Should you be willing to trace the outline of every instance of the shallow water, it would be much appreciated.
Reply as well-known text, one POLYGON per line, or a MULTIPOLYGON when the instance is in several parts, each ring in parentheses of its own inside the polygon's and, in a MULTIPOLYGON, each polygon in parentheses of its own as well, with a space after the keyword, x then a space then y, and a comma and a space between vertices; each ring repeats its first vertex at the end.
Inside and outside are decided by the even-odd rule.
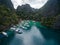
POLYGON ((46 29, 38 27, 40 28, 38 28, 34 23, 34 26, 33 24, 29 30, 25 30, 21 28, 23 32, 22 34, 17 34, 16 32, 16 34, 12 40, 11 40, 9 44, 8 44, 8 40, 7 42, 7 45, 56 45, 60 45, 59 40, 60 42, 60 33, 55 31, 53 31, 46 29))
POLYGON ((40 31, 39 33, 39 29, 38 29, 34 26, 29 30, 31 31, 26 31, 22 33, 24 34, 16 34, 16 35, 13 40, 12 40, 10 45, 38 45, 36 44, 40 45, 41 44, 42 45, 43 44, 45 40, 42 34, 41 33, 40 31), (22 42, 22 43, 21 44, 21 42, 22 42))

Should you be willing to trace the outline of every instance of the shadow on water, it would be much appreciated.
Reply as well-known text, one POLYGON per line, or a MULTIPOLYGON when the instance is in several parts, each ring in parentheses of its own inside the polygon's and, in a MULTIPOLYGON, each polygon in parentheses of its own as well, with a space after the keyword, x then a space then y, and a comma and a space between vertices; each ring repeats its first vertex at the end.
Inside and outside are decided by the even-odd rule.
POLYGON ((37 27, 38 28, 39 28, 39 29, 46 40, 45 45, 60 45, 60 31, 58 30, 54 30, 50 29, 37 27))
POLYGON ((14 36, 14 38, 10 43, 9 45, 23 45, 22 40, 18 38, 15 38, 14 36))
MULTIPOLYGON (((28 30, 24 30, 26 31, 21 34, 16 34, 13 36, 14 35, 7 37, 9 38, 6 38, 2 39, 1 43, 2 42, 0 45, 60 45, 60 32, 58 31, 57 31, 50 29, 45 28, 41 26, 38 26, 34 25, 28 30), (42 28, 41 29, 41 27, 42 27, 42 28)), ((39 25, 38 23, 37 25, 39 25)))
POLYGON ((5 37, 1 38, 0 43, 0 45, 9 45, 11 41, 14 37, 16 35, 13 34, 8 37, 5 37))

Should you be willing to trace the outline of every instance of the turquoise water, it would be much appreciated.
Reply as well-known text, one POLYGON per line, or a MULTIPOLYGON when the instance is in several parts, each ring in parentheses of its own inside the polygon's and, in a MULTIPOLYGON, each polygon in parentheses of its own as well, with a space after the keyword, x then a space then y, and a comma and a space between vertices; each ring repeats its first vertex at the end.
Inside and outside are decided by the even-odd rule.
POLYGON ((16 33, 14 37, 10 38, 9 37, 10 41, 8 41, 8 39, 4 42, 6 43, 2 42, 5 43, 0 45, 60 45, 60 32, 52 30, 53 29, 48 29, 40 24, 39 22, 32 21, 26 20, 28 21, 22 21, 19 25, 18 23, 17 28, 21 28, 19 29, 22 30, 23 33, 21 34, 16 33), (9 43, 8 44, 8 42, 9 42, 9 43))

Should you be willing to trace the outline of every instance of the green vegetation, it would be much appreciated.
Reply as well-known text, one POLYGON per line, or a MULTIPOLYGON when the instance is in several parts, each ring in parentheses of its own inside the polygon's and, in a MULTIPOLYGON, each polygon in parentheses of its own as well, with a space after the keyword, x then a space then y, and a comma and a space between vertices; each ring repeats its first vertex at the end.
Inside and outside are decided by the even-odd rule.
POLYGON ((55 22, 56 18, 54 17, 42 17, 41 20, 42 25, 49 27, 51 27, 55 22))
POLYGON ((23 19, 26 20, 31 20, 40 21, 41 24, 49 28, 54 28, 53 25, 57 22, 58 18, 60 15, 48 16, 43 16, 39 13, 41 12, 37 12, 33 13, 35 12, 27 13, 23 10, 19 12, 17 12, 17 15, 20 16, 18 17, 23 19))
POLYGON ((16 13, 10 10, 10 9, 3 5, 0 5, 0 32, 3 31, 4 31, 9 28, 12 24, 14 24, 18 23, 18 18, 16 14, 14 14, 16 13))
POLYGON ((53 28, 53 25, 57 22, 58 18, 59 16, 60 18, 60 14, 58 15, 50 16, 46 16, 46 17, 41 15, 41 12, 40 11, 36 12, 28 12, 24 10, 24 9, 20 11, 16 11, 16 13, 13 9, 13 11, 8 8, 5 6, 1 4, 0 5, 0 32, 3 31, 4 31, 10 27, 12 26, 10 25, 14 25, 17 24, 20 19, 27 20, 32 20, 39 21, 41 24, 50 28, 53 28))
POLYGON ((46 17, 42 16, 40 19, 41 24, 49 28, 56 29, 60 29, 56 27, 55 28, 57 21, 58 23, 60 15, 55 15, 57 16, 52 16, 46 17))
POLYGON ((23 10, 15 12, 17 13, 18 17, 24 20, 31 20, 40 21, 41 15, 37 14, 37 12, 26 12, 23 10))

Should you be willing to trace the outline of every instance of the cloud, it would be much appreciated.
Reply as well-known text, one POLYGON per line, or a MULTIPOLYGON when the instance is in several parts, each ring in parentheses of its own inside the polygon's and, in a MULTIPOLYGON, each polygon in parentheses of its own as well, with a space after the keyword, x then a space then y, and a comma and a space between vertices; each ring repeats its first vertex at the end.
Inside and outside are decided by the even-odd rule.
POLYGON ((20 6, 24 4, 30 4, 31 7, 36 8, 40 8, 49 0, 11 0, 13 4, 15 9, 16 9, 19 4, 20 6))

